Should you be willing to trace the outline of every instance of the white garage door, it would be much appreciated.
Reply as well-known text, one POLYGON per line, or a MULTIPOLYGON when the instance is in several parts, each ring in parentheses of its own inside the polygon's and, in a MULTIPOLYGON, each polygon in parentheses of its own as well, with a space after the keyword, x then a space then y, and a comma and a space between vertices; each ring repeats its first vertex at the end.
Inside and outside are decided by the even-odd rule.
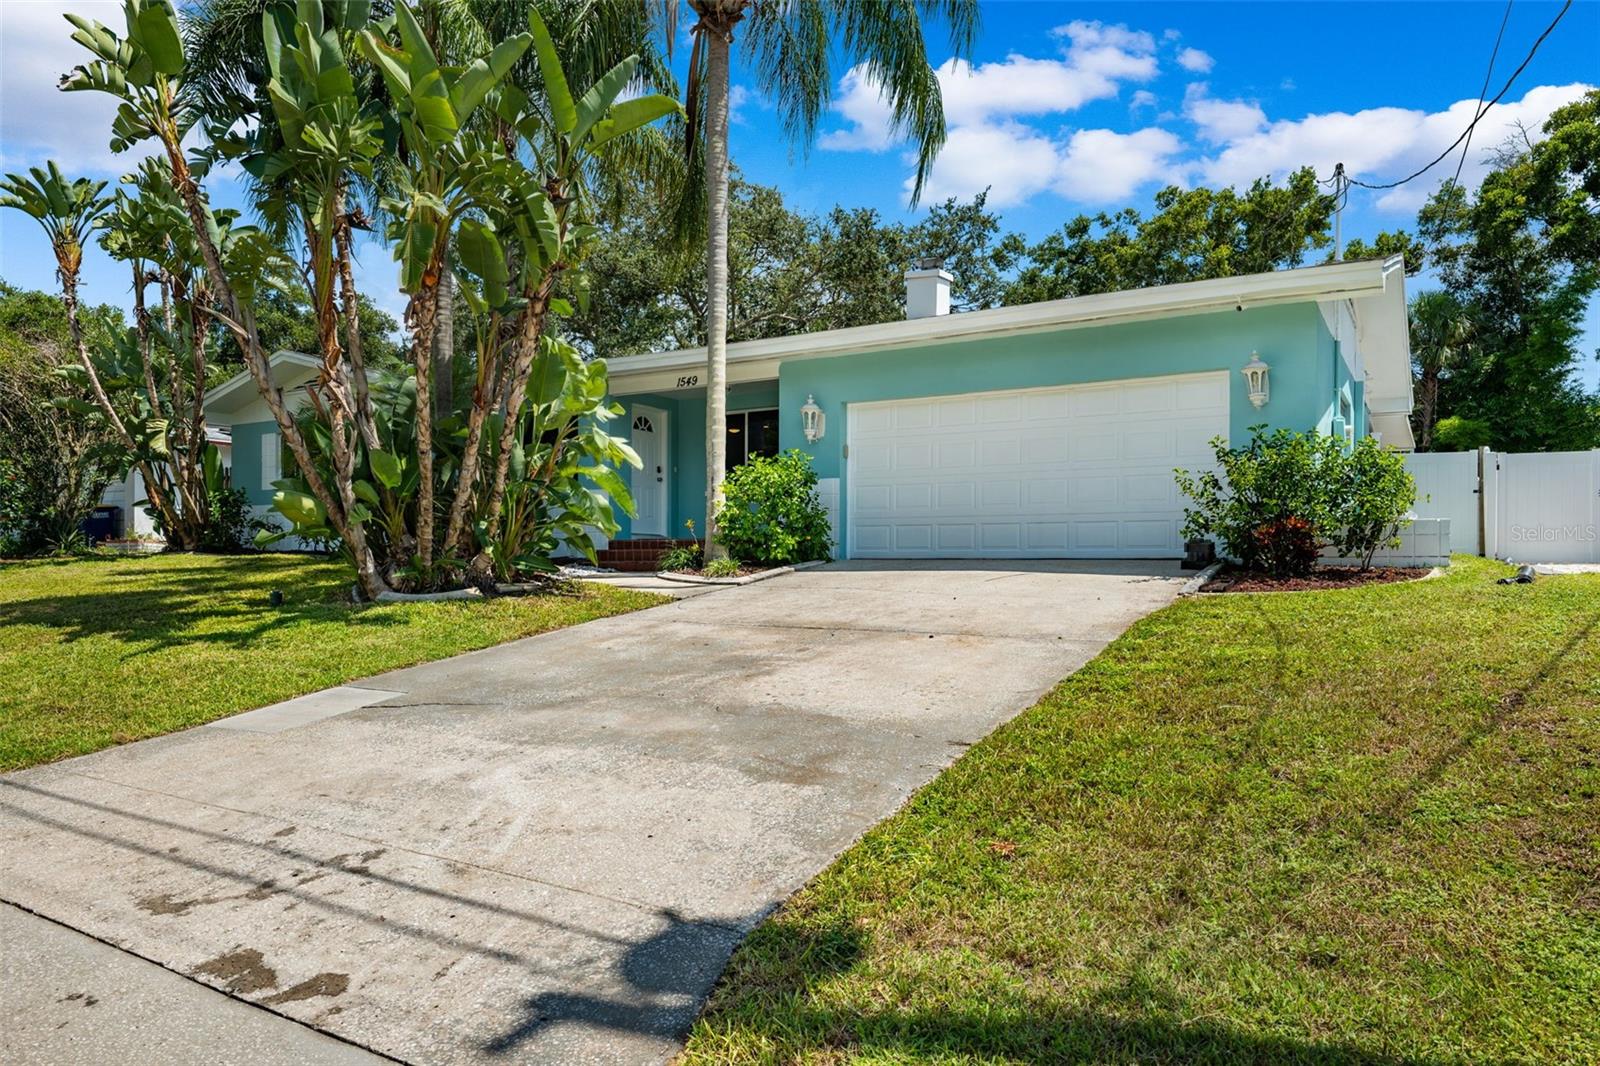
POLYGON ((848 468, 848 551, 852 558, 952 558, 1145 557, 1182 555, 1183 497, 1174 484, 1173 469, 1211 467, 1210 438, 1228 435, 1228 373, 1218 372, 1055 388, 994 392, 855 405, 849 407, 848 468))

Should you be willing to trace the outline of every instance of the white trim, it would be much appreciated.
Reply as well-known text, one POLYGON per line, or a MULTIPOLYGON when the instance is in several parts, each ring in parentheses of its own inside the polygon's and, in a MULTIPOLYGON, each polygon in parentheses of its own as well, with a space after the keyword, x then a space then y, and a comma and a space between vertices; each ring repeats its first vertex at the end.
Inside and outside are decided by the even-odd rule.
MULTIPOLYGON (((269 356, 268 367, 280 389, 301 384, 310 379, 323 365, 316 357, 288 350, 280 350, 269 356), (296 370, 308 372, 297 375, 296 370)), ((256 396, 254 376, 247 370, 236 375, 220 385, 207 391, 205 402, 208 415, 214 408, 219 411, 237 409, 231 401, 239 391, 248 390, 242 400, 247 402, 256 396)))
MULTIPOLYGON (((860 355, 883 350, 987 336, 1020 334, 1289 303, 1380 297, 1398 290, 1402 314, 1404 309, 1403 274, 1398 259, 1357 261, 1115 292, 978 311, 741 342, 727 346, 729 382, 773 379, 783 359, 860 355)), ((607 361, 612 392, 671 391, 679 371, 705 363, 705 348, 627 356, 607 361)), ((1409 376, 1409 351, 1403 351, 1407 361, 1402 372, 1409 376)))

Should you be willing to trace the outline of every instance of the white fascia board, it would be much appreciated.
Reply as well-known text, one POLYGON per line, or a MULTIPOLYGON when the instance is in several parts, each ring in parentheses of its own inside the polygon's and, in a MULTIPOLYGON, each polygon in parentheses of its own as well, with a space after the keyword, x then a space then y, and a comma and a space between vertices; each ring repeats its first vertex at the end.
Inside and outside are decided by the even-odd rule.
MULTIPOLYGON (((726 350, 730 380, 757 380, 733 377, 737 364, 771 362, 774 376, 776 363, 785 359, 843 356, 985 336, 1012 335, 1289 303, 1381 295, 1385 290, 1385 262, 1371 260, 1329 264, 1290 270, 1130 290, 970 312, 735 343, 726 350)), ((607 361, 615 391, 646 391, 637 382, 659 382, 675 372, 706 364, 705 348, 635 355, 607 361)))
POLYGON ((1403 413, 1409 418, 1413 405, 1413 387, 1408 315, 1403 260, 1397 256, 1383 263, 1385 284, 1381 292, 1356 301, 1357 328, 1365 366, 1367 403, 1375 413, 1403 413))
MULTIPOLYGON (((706 354, 704 349, 688 351, 693 361, 678 366, 637 372, 631 364, 644 357, 632 357, 617 361, 607 361, 609 391, 613 394, 665 393, 704 391, 706 376, 706 354), (694 376, 698 379, 693 386, 679 384, 685 376, 694 376)), ((727 369, 727 382, 731 385, 777 379, 780 359, 770 358, 735 362, 730 359, 727 369)))
MULTIPOLYGON (((247 370, 236 375, 221 385, 207 390, 205 409, 207 416, 236 412, 259 396, 252 374, 247 370)), ((270 355, 268 363, 273 381, 281 389, 293 388, 313 378, 321 368, 321 360, 313 356, 287 350, 280 350, 270 355)))

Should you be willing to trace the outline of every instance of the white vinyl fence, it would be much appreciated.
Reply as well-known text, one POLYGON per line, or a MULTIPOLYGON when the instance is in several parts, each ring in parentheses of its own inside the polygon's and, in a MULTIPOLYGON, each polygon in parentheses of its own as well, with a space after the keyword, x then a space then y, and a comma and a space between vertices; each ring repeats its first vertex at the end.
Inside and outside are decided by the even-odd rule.
POLYGON ((1417 483, 1418 499, 1414 509, 1419 518, 1450 518, 1452 549, 1523 563, 1600 563, 1600 451, 1536 453, 1499 453, 1482 448, 1478 452, 1411 454, 1405 460, 1417 483))

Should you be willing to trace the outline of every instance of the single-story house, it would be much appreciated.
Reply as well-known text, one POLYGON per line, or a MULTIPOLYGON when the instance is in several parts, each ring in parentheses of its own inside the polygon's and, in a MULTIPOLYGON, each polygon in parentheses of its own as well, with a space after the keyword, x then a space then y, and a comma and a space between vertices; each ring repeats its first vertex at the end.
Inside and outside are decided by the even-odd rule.
MULTIPOLYGON (((938 267, 907 272, 907 320, 731 344, 727 351, 727 451, 730 468, 751 454, 798 448, 812 455, 841 558, 1165 557, 1182 555, 1183 500, 1172 470, 1212 465, 1209 440, 1243 442, 1255 424, 1355 438, 1371 434, 1400 449, 1411 449, 1412 382, 1403 263, 1398 259, 1349 262, 950 314, 950 275, 938 267)), ((705 352, 693 349, 612 359, 609 382, 644 468, 628 472, 637 508, 618 538, 682 537, 687 519, 705 529, 705 352)))
MULTIPOLYGON (((159 539, 154 521, 142 503, 146 498, 144 477, 137 467, 132 467, 123 478, 108 485, 102 494, 95 519, 88 525, 95 540, 123 538, 134 539, 159 539)), ((232 459, 231 437, 226 427, 207 422, 207 443, 218 448, 223 467, 231 469, 232 459)))
MULTIPOLYGON (((1369 434, 1409 451, 1412 386, 1403 263, 1395 257, 1147 288, 957 314, 950 313, 951 275, 938 267, 908 271, 906 320, 731 344, 727 352, 727 460, 730 467, 753 455, 798 447, 812 456, 841 558, 1179 557, 1184 504, 1172 470, 1209 466, 1213 437, 1242 443, 1255 425, 1322 431, 1352 440, 1369 434)), ((619 428, 642 457, 642 470, 625 470, 638 510, 610 546, 624 559, 631 541, 683 538, 688 520, 705 530, 705 349, 622 356, 609 361, 612 397, 625 409, 619 428)), ((247 375, 210 392, 207 418, 231 429, 234 482, 264 514, 281 469, 279 431, 247 375)), ((272 358, 273 373, 287 395, 315 379, 315 358, 282 351, 272 358)))

